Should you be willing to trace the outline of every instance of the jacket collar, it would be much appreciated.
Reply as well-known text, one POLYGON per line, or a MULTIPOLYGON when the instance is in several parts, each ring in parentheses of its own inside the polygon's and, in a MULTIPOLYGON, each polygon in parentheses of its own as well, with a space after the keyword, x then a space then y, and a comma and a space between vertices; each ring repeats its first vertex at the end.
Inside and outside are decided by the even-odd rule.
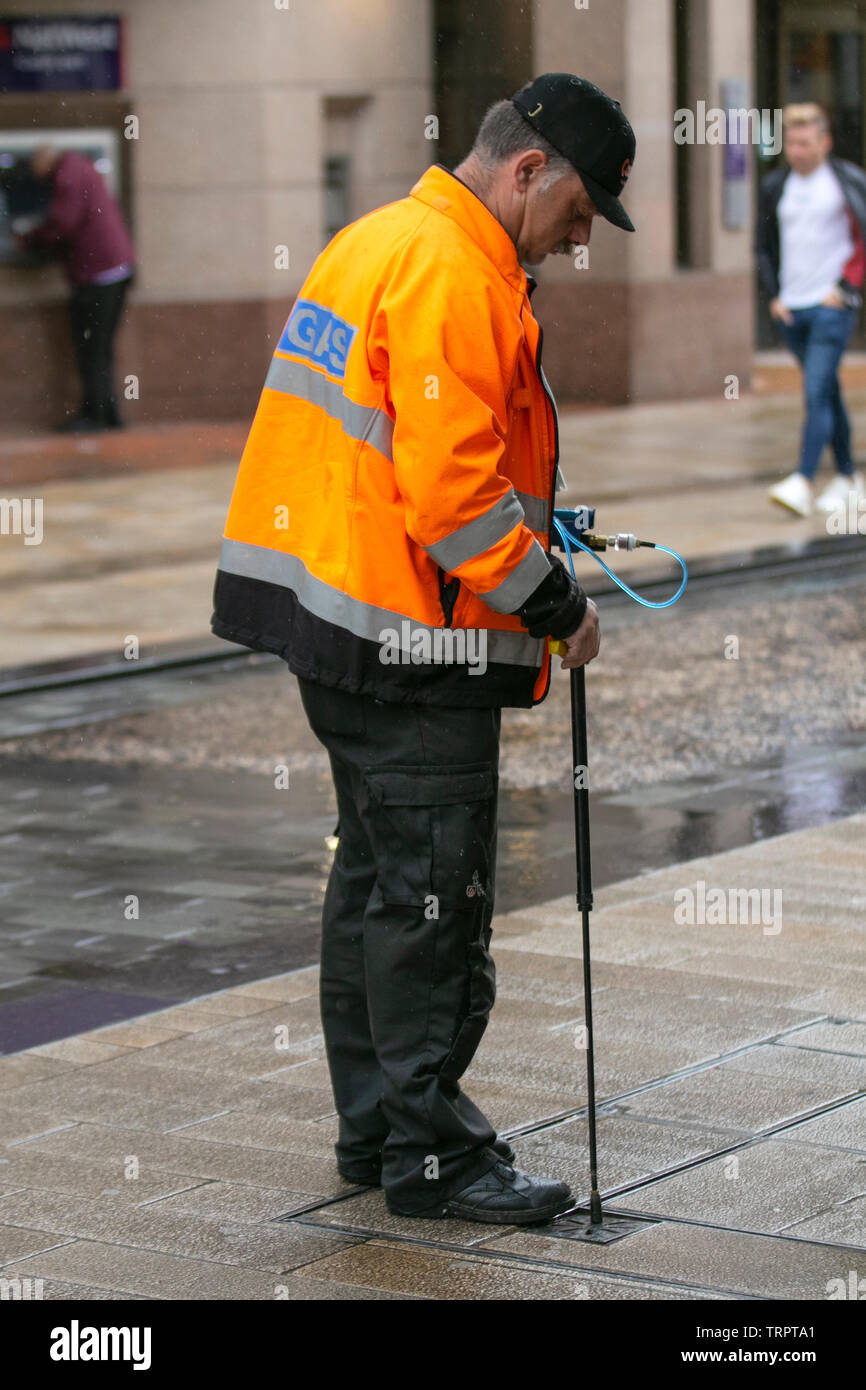
POLYGON ((482 201, 470 188, 441 164, 431 165, 410 191, 410 195, 427 204, 459 225, 480 247, 506 280, 519 292, 525 293, 527 288, 527 274, 519 263, 515 246, 507 232, 482 201))

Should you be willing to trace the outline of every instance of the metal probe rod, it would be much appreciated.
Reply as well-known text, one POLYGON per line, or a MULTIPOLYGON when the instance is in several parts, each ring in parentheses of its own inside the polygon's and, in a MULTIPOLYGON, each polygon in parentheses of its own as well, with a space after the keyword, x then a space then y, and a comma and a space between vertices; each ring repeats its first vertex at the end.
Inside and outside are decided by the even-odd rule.
POLYGON ((572 737, 576 868, 577 878, 577 905, 582 917, 582 945, 586 1033, 589 1145, 591 1186, 590 1217, 592 1226, 602 1224, 603 1217, 601 1200, 598 1188, 593 1027, 589 915, 592 908, 591 862, 589 812, 588 763, 585 667, 571 670, 572 737))

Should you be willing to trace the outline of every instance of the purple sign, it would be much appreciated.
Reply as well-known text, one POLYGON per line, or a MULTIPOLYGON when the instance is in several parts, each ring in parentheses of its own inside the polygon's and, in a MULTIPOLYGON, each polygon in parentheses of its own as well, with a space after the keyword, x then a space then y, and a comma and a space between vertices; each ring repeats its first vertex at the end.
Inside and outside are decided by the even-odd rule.
POLYGON ((54 15, 0 17, 0 92, 29 91, 84 91, 117 90, 122 82, 121 47, 121 23, 117 16, 95 15, 86 17, 54 15))
POLYGON ((724 147, 724 168, 723 175, 725 179, 743 179, 746 175, 746 143, 733 143, 727 142, 724 147))

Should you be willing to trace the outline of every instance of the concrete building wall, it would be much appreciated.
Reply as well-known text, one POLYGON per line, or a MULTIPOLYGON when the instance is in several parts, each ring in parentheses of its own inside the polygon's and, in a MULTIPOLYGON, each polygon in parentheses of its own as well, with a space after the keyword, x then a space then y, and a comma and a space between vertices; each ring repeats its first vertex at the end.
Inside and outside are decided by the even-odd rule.
MULTIPOLYGON (((119 344, 119 368, 139 375, 141 396, 124 407, 128 419, 245 415, 254 408, 274 339, 305 273, 326 241, 322 169, 325 153, 352 153, 349 219, 403 194, 435 156, 423 122, 432 109, 432 23, 429 0, 317 0, 315 5, 292 0, 287 10, 263 0, 113 0, 5 0, 8 15, 119 13, 125 18, 126 78, 119 106, 140 118, 139 140, 128 142, 134 234, 140 266, 119 344), (288 250, 288 268, 277 268, 275 247, 288 250), (341 120, 340 109, 352 111, 352 121, 341 120)), ((0 269, 0 391, 6 423, 47 423, 76 397, 65 337, 65 286, 59 269, 0 269)), ((53 92, 35 97, 0 97, 0 124, 18 123, 29 105, 61 123, 65 108, 102 110, 104 100, 53 92)))

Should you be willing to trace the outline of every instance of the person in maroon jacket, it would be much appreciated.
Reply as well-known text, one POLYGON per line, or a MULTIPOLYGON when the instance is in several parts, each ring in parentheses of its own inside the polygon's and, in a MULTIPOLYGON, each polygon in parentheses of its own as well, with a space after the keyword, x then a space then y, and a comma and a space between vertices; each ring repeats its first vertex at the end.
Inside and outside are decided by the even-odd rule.
POLYGON ((19 236, 25 246, 54 249, 60 254, 71 289, 69 305, 72 335, 82 387, 81 403, 77 413, 58 427, 63 430, 79 432, 121 427, 113 379, 113 344, 125 297, 135 269, 135 250, 118 205, 91 161, 77 152, 61 152, 47 145, 36 150, 30 160, 34 176, 51 182, 51 197, 46 220, 19 236))

